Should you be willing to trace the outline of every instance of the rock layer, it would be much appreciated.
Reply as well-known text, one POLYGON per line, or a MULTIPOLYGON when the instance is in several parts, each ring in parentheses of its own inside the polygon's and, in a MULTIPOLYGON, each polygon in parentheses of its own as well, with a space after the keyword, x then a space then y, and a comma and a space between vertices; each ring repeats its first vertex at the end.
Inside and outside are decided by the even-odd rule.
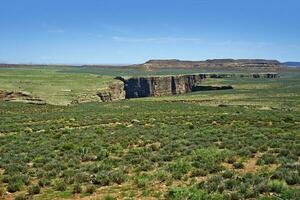
POLYGON ((125 99, 125 95, 124 84, 123 82, 117 82, 119 83, 114 83, 108 86, 108 89, 104 91, 97 93, 97 95, 103 103, 104 102, 109 102, 111 101, 125 99))
POLYGON ((150 60, 143 64, 137 65, 135 66, 140 66, 148 69, 167 68, 180 68, 184 69, 195 68, 233 68, 237 69, 238 68, 243 68, 243 69, 247 68, 251 69, 252 68, 266 68, 269 70, 273 68, 273 69, 277 69, 285 66, 283 64, 276 60, 253 59, 236 59, 238 60, 230 59, 215 59, 203 61, 189 61, 173 59, 174 60, 150 60))
POLYGON ((270 73, 248 74, 210 74, 205 74, 182 75, 172 76, 168 76, 146 77, 138 77, 126 79, 121 77, 117 77, 115 78, 121 82, 117 83, 111 84, 107 90, 102 91, 97 94, 102 102, 108 102, 116 100, 135 98, 147 97, 164 96, 189 93, 194 91, 205 90, 233 89, 231 86, 217 87, 212 86, 198 87, 201 83, 203 79, 212 78, 277 78, 280 76, 276 73, 270 73))
MULTIPOLYGON (((145 77, 131 78, 126 80, 122 78, 118 78, 125 83, 124 89, 126 92, 126 98, 135 98, 157 96, 163 96, 181 94, 188 93, 199 89, 197 87, 203 79, 210 78, 234 78, 232 77, 241 78, 279 78, 278 74, 274 73, 261 73, 259 74, 208 74, 186 75, 171 76, 149 77, 145 77)), ((221 88, 215 88, 215 90, 219 89, 223 89, 221 86, 221 88)), ((224 89, 229 89, 231 89, 226 87, 224 89)))
POLYGON ((12 91, 0 91, 0 100, 9 101, 20 101, 35 104, 45 104, 45 101, 44 101, 38 97, 35 97, 29 94, 24 92, 12 91))
POLYGON ((173 76, 151 77, 131 78, 124 81, 125 83, 126 98, 137 98, 141 97, 160 96, 179 94, 187 93, 192 91, 194 86, 198 83, 203 79, 202 75, 181 75, 177 76, 173 76))

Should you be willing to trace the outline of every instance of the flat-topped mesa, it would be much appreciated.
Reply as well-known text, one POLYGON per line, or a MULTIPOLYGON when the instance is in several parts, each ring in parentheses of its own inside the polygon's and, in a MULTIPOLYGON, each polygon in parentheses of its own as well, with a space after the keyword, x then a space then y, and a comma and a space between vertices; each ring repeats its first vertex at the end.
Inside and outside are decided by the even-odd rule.
POLYGON ((285 66, 285 65, 276 60, 253 59, 214 59, 202 61, 191 61, 172 59, 168 59, 170 60, 150 60, 143 64, 139 65, 148 69, 165 68, 182 68, 186 69, 195 68, 209 68, 232 69, 264 69, 268 70, 273 69, 278 69, 285 66))

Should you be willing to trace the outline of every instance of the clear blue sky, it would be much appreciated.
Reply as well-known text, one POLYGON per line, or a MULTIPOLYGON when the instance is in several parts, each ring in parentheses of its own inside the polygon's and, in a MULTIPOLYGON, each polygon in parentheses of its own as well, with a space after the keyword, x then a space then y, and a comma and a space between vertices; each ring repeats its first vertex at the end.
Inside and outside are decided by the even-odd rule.
POLYGON ((0 0, 0 62, 53 63, 139 63, 151 59, 176 58, 180 59, 199 60, 213 58, 256 58, 277 59, 283 61, 300 61, 300 0, 295 0, 0 0))

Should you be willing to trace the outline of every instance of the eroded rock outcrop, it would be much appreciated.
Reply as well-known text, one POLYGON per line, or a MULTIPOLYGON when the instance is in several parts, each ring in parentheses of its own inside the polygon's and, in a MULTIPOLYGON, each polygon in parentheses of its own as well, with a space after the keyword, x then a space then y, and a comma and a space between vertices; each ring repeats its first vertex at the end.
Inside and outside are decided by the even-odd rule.
POLYGON ((189 92, 208 89, 209 90, 232 89, 232 86, 212 87, 197 87, 203 79, 212 78, 234 78, 232 77, 241 78, 277 78, 280 76, 276 73, 258 73, 256 74, 201 74, 187 75, 169 76, 147 77, 141 77, 125 79, 119 77, 118 79, 123 81, 125 85, 124 84, 124 89, 126 93, 126 98, 135 98, 157 96, 163 96, 181 94, 189 93, 189 92))
POLYGON ((98 98, 99 97, 102 102, 108 102, 112 101, 125 99, 125 95, 126 93, 124 89, 124 83, 120 81, 119 82, 111 84, 107 87, 109 88, 105 90, 97 93, 98 98))
POLYGON ((273 78, 277 78, 280 76, 276 73, 267 73, 245 74, 222 74, 206 73, 204 74, 181 75, 173 76, 165 76, 143 77, 137 77, 126 79, 122 77, 115 77, 119 82, 110 85, 106 90, 102 91, 97 94, 102 102, 108 102, 116 100, 145 97, 166 96, 179 94, 183 94, 195 91, 214 90, 233 89, 232 86, 201 86, 202 80, 210 78, 273 78))
POLYGON ((35 97, 29 94, 24 92, 12 91, 0 91, 0 100, 9 101, 20 101, 28 103, 37 104, 45 104, 45 101, 44 101, 38 97, 35 97))
POLYGON ((203 79, 202 75, 180 75, 178 76, 170 76, 152 77, 148 77, 132 78, 124 80, 125 86, 124 88, 126 92, 126 98, 137 98, 141 97, 160 96, 165 96, 170 95, 187 93, 192 91, 194 86, 198 83, 203 79))

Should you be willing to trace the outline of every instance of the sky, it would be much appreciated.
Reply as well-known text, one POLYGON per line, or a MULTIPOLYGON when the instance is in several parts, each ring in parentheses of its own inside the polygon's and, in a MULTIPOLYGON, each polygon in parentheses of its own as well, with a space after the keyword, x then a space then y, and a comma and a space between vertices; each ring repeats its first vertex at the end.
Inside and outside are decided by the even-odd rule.
POLYGON ((300 0, 294 0, 0 0, 0 62, 11 63, 84 64, 122 64, 141 63, 151 59, 168 59, 201 60, 217 58, 253 58, 276 59, 282 61, 300 61, 300 0))

